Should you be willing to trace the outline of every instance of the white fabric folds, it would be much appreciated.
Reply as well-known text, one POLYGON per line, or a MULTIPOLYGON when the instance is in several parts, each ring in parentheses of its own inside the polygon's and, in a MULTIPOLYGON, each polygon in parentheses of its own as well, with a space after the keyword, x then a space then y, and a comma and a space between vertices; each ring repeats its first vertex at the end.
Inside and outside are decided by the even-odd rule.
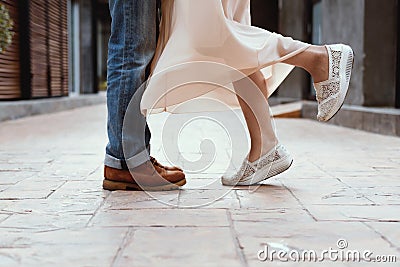
POLYGON ((174 113, 223 110, 229 108, 240 107, 235 94, 234 82, 244 78, 258 71, 262 72, 265 78, 269 96, 274 92, 294 67, 281 62, 300 53, 309 48, 308 44, 259 28, 251 26, 250 5, 250 0, 174 0, 172 23, 166 27, 170 27, 171 35, 148 83, 141 102, 141 109, 143 113, 168 111, 174 113))

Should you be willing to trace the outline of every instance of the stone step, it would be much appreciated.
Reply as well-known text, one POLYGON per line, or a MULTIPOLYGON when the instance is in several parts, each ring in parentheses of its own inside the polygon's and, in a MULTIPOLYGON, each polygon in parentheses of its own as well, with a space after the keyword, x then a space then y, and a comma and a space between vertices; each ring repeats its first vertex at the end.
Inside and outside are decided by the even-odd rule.
POLYGON ((272 112, 272 116, 276 118, 301 118, 302 103, 303 102, 299 101, 298 102, 294 102, 290 103, 276 105, 271 107, 272 112))

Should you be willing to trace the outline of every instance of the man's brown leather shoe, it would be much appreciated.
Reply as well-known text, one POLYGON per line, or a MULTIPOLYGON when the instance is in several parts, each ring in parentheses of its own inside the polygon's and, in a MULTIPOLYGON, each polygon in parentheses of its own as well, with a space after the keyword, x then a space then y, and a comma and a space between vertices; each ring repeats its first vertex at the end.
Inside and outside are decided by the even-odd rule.
POLYGON ((148 161, 134 169, 133 171, 123 170, 113 168, 106 166, 104 168, 104 175, 103 188, 107 190, 134 190, 157 191, 175 190, 186 184, 186 181, 184 173, 179 171, 169 171, 157 166, 153 166, 152 162, 148 161))
POLYGON ((168 171, 178 171, 183 172, 183 170, 181 168, 176 166, 171 166, 173 167, 166 166, 157 161, 154 157, 150 157, 150 161, 152 162, 155 167, 160 167, 168 171))

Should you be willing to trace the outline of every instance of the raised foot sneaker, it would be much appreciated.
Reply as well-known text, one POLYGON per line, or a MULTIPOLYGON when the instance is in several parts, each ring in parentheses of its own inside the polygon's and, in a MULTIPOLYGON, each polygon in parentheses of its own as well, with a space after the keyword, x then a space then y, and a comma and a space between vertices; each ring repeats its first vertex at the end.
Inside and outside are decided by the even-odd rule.
POLYGON ((326 47, 328 51, 329 59, 329 76, 328 80, 313 84, 316 91, 316 96, 318 103, 318 112, 317 119, 320 121, 329 121, 339 111, 343 104, 348 91, 354 60, 354 53, 351 47, 343 44, 338 44, 334 45, 327 45, 326 47))
POLYGON ((251 162, 246 158, 242 164, 241 168, 237 173, 232 176, 223 176, 221 180, 224 185, 234 186, 237 185, 242 186, 249 185, 253 185, 284 172, 292 166, 293 158, 288 152, 282 145, 279 144, 271 150, 265 155, 259 159, 254 162, 251 162))

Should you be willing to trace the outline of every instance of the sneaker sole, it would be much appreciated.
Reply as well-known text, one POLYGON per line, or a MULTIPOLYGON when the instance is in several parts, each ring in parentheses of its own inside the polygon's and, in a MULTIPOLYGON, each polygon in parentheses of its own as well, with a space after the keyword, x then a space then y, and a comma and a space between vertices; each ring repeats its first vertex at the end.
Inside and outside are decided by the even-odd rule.
POLYGON ((347 56, 347 60, 343 62, 341 67, 345 67, 346 71, 345 74, 346 84, 344 92, 342 92, 338 102, 332 110, 330 115, 325 119, 320 121, 326 122, 330 121, 339 111, 342 107, 347 96, 351 78, 352 72, 352 70, 354 66, 354 53, 353 49, 349 46, 350 50, 347 56))
POLYGON ((263 181, 273 177, 284 172, 290 168, 293 163, 293 158, 291 157, 287 157, 277 162, 272 164, 272 166, 267 166, 263 168, 258 171, 248 179, 246 181, 240 182, 237 183, 238 186, 248 186, 257 184, 263 181))

